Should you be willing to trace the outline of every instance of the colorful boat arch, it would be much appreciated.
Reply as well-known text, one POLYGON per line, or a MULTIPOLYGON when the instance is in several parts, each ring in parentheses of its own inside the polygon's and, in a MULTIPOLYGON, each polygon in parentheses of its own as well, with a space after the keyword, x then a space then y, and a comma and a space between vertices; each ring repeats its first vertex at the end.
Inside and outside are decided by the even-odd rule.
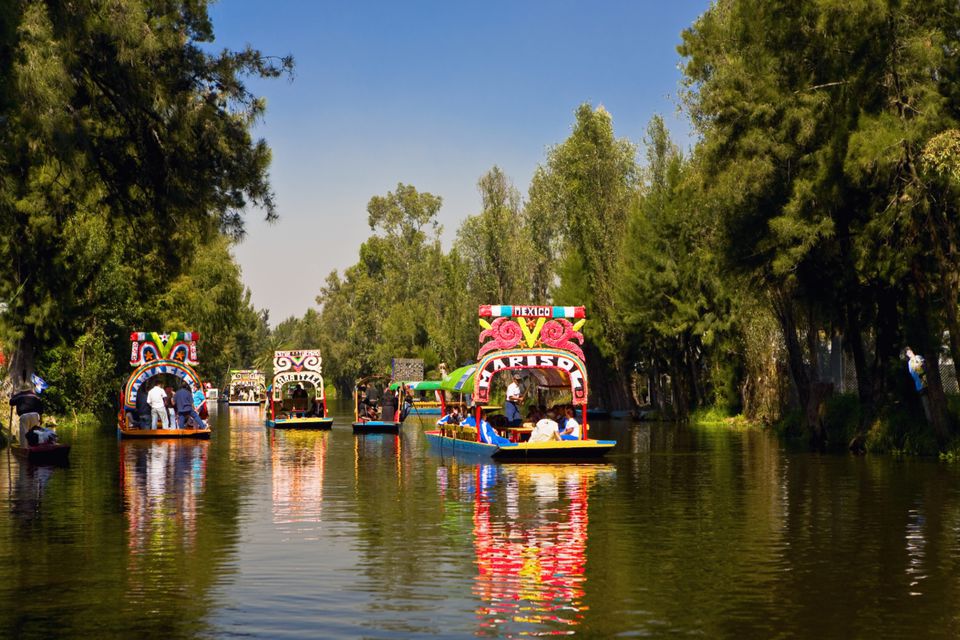
POLYGON ((278 402, 282 400, 282 388, 291 383, 307 383, 313 385, 315 389, 315 396, 318 400, 325 401, 324 381, 322 375, 322 358, 319 350, 295 350, 291 351, 275 351, 273 364, 274 372, 272 387, 272 394, 273 400, 278 402))
POLYGON ((556 349, 520 349, 499 351, 487 354, 479 361, 474 377, 474 400, 484 405, 490 401, 491 383, 497 372, 513 370, 529 370, 539 386, 547 388, 570 388, 574 404, 586 404, 588 395, 588 376, 586 366, 582 359, 571 353, 556 349))
POLYGON ((479 322, 483 329, 478 340, 482 343, 479 349, 473 388, 475 402, 482 404, 489 402, 492 380, 498 372, 508 370, 530 370, 535 376, 540 386, 557 388, 570 387, 574 404, 586 406, 588 395, 588 377, 582 349, 584 339, 580 330, 585 322, 584 307, 523 306, 513 305, 480 305, 479 310, 479 322))
POLYGON ((137 395, 142 384, 155 376, 165 374, 173 375, 189 382, 193 385, 202 385, 201 379, 192 368, 180 362, 169 360, 155 360, 140 366, 131 375, 124 388, 124 401, 125 407, 131 410, 135 409, 137 395))

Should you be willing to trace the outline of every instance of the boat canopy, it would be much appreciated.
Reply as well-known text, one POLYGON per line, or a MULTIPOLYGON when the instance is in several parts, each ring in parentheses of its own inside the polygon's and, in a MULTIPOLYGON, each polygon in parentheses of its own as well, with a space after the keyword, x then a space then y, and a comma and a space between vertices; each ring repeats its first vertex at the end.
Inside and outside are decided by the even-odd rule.
POLYGON ((123 399, 125 408, 131 411, 135 411, 138 392, 145 382, 158 375, 171 375, 189 382, 196 388, 202 388, 202 380, 192 366, 198 364, 196 345, 199 334, 195 332, 172 332, 168 333, 150 332, 132 332, 130 336, 132 345, 130 364, 136 367, 124 386, 123 399))
POLYGON ((389 389, 396 390, 402 385, 416 391, 433 391, 440 390, 444 387, 441 386, 442 381, 436 380, 429 380, 427 381, 422 381, 406 382, 394 381, 389 385, 389 389))
POLYGON ((440 382, 440 389, 458 393, 470 393, 473 387, 473 376, 477 368, 477 364, 471 364, 457 369, 447 374, 440 382))
POLYGON ((580 330, 585 322, 584 307, 525 306, 511 305, 481 305, 479 309, 479 321, 484 330, 480 334, 481 345, 475 370, 472 374, 474 401, 482 405, 489 402, 493 377, 501 371, 520 370, 533 377, 540 386, 550 388, 570 388, 574 404, 586 404, 588 393, 587 373, 582 348, 583 336, 580 330))
POLYGON ((273 396, 273 400, 278 402, 282 400, 282 391, 285 385, 295 383, 306 383, 312 385, 315 389, 315 395, 318 400, 324 399, 324 384, 322 374, 322 358, 319 350, 294 350, 290 351, 274 351, 274 374, 271 389, 273 396))

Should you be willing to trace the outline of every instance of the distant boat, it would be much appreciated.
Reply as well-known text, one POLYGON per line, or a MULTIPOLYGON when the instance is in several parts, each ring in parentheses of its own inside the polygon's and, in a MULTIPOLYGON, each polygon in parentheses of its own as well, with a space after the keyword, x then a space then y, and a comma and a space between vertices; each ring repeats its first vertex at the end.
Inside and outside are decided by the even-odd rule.
POLYGON ((333 424, 333 417, 328 417, 322 373, 322 358, 319 350, 274 351, 274 375, 272 383, 267 390, 269 400, 268 413, 265 423, 267 427, 278 429, 290 429, 305 430, 330 429, 333 424), (291 392, 288 397, 284 397, 286 391, 291 392))
POLYGON ((369 392, 373 389, 385 397, 392 393, 391 388, 391 376, 376 374, 359 379, 354 386, 354 398, 355 420, 352 425, 354 434, 375 433, 399 433, 402 422, 400 418, 400 402, 393 396, 393 405, 382 402, 383 398, 369 392), (377 415, 379 410, 383 415, 377 415))
POLYGON ((230 383, 228 387, 227 399, 230 406, 258 406, 266 401, 265 375, 260 370, 233 370, 229 371, 230 383))

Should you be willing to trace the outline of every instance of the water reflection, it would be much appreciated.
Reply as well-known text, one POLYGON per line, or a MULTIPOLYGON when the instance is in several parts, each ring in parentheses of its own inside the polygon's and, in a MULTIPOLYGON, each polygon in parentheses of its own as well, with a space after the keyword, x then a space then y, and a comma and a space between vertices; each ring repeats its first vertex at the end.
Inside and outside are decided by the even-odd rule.
POLYGON ((18 460, 16 464, 8 466, 5 487, 0 484, 0 488, 7 490, 12 490, 10 496, 11 511, 14 517, 21 523, 28 523, 40 517, 43 500, 48 484, 53 476, 57 471, 57 467, 52 465, 37 465, 18 460))
MULTIPOLYGON (((267 455, 266 449, 267 433, 262 420, 259 407, 253 406, 239 406, 237 407, 225 407, 224 411, 229 417, 229 430, 222 430, 218 437, 229 436, 230 457, 233 461, 246 464, 253 464, 262 461, 267 455)), ((226 420, 217 424, 227 425, 226 420)), ((211 412, 211 419, 215 416, 211 412)))
POLYGON ((128 545, 133 557, 155 553, 171 547, 189 547, 195 545, 197 532, 197 505, 204 491, 209 441, 125 441, 120 442, 120 480, 127 523, 128 545))
POLYGON ((325 431, 281 431, 270 429, 273 519, 274 523, 282 525, 301 523, 319 523, 322 519, 324 476, 330 433, 325 431))
POLYGON ((382 467, 393 467, 398 486, 402 485, 403 471, 403 441, 400 435, 390 434, 366 434, 354 436, 354 464, 355 486, 359 489, 361 485, 361 476, 365 473, 382 473, 382 467))
MULTIPOLYGON (((486 464, 474 468, 471 492, 470 471, 460 472, 460 487, 473 493, 473 539, 477 573, 472 591, 482 603, 476 610, 478 625, 477 636, 572 635, 584 617, 585 567, 588 527, 588 499, 591 486, 598 478, 615 474, 613 466, 563 466, 543 465, 505 466, 486 464)), ((445 475, 439 474, 441 495, 448 489, 445 475)))

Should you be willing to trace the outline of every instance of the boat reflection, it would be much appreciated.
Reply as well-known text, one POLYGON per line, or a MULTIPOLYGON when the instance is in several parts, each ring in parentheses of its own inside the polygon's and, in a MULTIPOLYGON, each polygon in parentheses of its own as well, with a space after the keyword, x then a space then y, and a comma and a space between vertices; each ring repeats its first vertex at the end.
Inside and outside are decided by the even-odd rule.
MULTIPOLYGON (((271 462, 273 518, 276 524, 321 523, 322 515, 324 476, 330 431, 305 431, 287 430, 281 431, 271 429, 269 433, 271 448, 270 454, 271 462)), ((258 430, 263 433, 263 426, 258 430)))
POLYGON ((127 520, 128 546, 134 557, 160 551, 168 547, 191 547, 196 543, 197 529, 197 506, 204 492, 209 441, 201 440, 158 440, 154 441, 120 440, 120 481, 124 503, 124 512, 127 520))
MULTIPOLYGON (((590 488, 599 478, 611 476, 616 471, 611 465, 569 466, 538 465, 508 466, 489 464, 475 468, 474 486, 473 533, 477 570, 473 591, 482 603, 476 610, 480 636, 567 635, 584 619, 585 565, 588 528, 588 499, 590 488)), ((465 479, 461 474, 461 489, 465 479)))
POLYGON ((229 429, 223 429, 221 437, 226 435, 229 439, 230 458, 236 462, 254 464, 264 460, 268 454, 266 450, 267 438, 260 416, 260 408, 255 406, 239 406, 223 409, 229 416, 229 429))
POLYGON ((6 477, 0 479, 0 491, 10 496, 9 500, 12 514, 14 518, 22 523, 26 523, 40 517, 43 500, 48 484, 59 467, 52 465, 36 465, 19 460, 19 464, 8 465, 6 477))
POLYGON ((361 476, 365 477, 369 474, 380 474, 380 468, 393 466, 398 486, 403 484, 403 460, 404 450, 402 436, 398 434, 374 433, 354 435, 354 476, 355 486, 358 490, 365 483, 361 483, 361 476))

